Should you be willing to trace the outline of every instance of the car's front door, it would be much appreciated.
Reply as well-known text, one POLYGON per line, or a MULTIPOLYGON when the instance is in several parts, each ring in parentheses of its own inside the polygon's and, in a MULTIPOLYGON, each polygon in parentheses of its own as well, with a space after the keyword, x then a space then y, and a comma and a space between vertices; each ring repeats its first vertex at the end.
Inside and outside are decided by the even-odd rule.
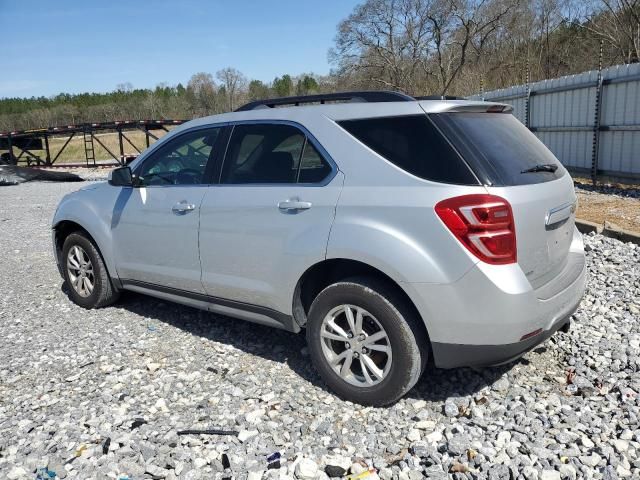
POLYGON ((330 162, 320 146, 305 132, 293 125, 273 123, 236 124, 231 134, 220 176, 220 183, 209 187, 201 206, 200 248, 202 279, 206 293, 212 296, 272 309, 282 313, 291 314, 292 289, 307 267, 325 258, 327 242, 338 198, 343 182, 343 174, 330 162))
POLYGON ((206 128, 186 132, 175 137, 150 155, 133 172, 139 186, 132 188, 124 188, 117 203, 112 222, 112 233, 114 241, 118 276, 126 283, 137 283, 147 287, 160 286, 178 290, 202 293, 201 270, 198 249, 198 232, 200 208, 208 183, 222 128, 206 128))

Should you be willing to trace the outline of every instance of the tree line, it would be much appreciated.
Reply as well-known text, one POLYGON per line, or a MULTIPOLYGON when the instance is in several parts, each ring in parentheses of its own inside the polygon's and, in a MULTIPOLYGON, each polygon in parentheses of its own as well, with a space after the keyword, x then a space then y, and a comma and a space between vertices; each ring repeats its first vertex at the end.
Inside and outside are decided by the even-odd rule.
POLYGON ((191 118, 233 110, 245 102, 264 98, 359 89, 391 89, 415 95, 437 94, 462 95, 580 72, 598 67, 601 48, 604 66, 640 62, 640 0, 366 0, 338 25, 334 45, 328 53, 333 69, 326 77, 310 73, 299 75, 285 74, 268 82, 248 78, 236 69, 229 66, 213 74, 204 72, 194 74, 186 85, 159 85, 153 89, 139 89, 125 82, 109 93, 61 94, 51 97, 13 98, 0 99, 0 131, 124 119, 191 118))

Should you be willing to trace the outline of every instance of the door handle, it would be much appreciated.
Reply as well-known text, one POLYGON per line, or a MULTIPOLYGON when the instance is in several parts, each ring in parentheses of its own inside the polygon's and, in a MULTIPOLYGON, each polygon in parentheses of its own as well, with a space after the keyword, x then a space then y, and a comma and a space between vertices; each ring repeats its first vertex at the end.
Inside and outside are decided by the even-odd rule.
POLYGON ((295 199, 289 199, 291 200, 282 201, 278 203, 278 209, 285 211, 291 211, 306 210, 311 208, 312 204, 311 202, 302 201, 295 199))
POLYGON ((177 215, 184 214, 185 214, 192 211, 196 208, 194 204, 187 203, 186 201, 181 201, 173 206, 172 208, 172 212, 177 215))

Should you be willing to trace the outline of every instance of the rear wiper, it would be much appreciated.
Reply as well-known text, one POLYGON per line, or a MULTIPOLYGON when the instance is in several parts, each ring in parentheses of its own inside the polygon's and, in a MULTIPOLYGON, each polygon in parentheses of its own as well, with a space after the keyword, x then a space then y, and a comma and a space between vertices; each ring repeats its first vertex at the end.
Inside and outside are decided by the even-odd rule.
POLYGON ((555 172, 558 168, 559 167, 555 164, 539 164, 529 168, 521 171, 521 173, 546 172, 555 172))

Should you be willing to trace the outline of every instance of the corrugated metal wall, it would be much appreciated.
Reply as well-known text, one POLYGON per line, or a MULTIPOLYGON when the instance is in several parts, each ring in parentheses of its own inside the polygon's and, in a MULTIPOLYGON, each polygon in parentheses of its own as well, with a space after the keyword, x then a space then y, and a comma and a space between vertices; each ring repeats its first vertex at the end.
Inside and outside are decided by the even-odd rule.
POLYGON ((598 71, 591 71, 569 76, 537 82, 529 85, 521 85, 475 95, 470 98, 508 103, 514 106, 514 115, 537 135, 567 167, 590 172, 596 163, 597 173, 602 174, 640 179, 640 64, 615 66, 602 70, 599 119, 595 114, 598 95, 598 71), (596 138, 598 145, 597 153, 593 151, 596 138))

